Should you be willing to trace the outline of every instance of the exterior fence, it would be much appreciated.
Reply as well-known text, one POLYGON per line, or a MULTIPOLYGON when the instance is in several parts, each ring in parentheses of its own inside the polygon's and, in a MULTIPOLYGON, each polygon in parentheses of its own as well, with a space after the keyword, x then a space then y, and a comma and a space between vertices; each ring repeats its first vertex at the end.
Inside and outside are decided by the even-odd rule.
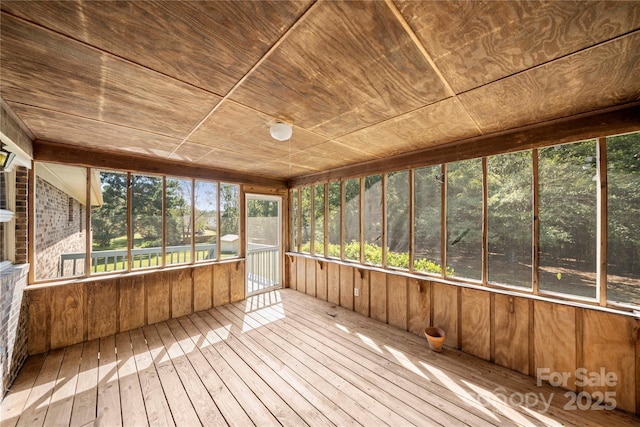
POLYGON ((248 244, 246 263, 247 278, 248 284, 247 289, 248 293, 255 292, 280 285, 281 276, 280 255, 280 248, 277 246, 270 246, 255 244, 248 244))
MULTIPOLYGON (((103 271, 112 271, 124 269, 122 267, 118 268, 118 264, 124 266, 127 261, 127 250, 109 250, 105 251, 97 251, 91 252, 91 268, 92 272, 103 271)), ((162 266, 162 247, 153 247, 155 248, 132 249, 131 254, 134 266, 162 266)), ((69 253, 61 255, 60 276, 65 277, 65 271, 71 270, 71 275, 75 275, 83 271, 84 267, 85 252, 80 253, 69 253)), ((166 264, 173 264, 191 261, 191 245, 184 245, 182 246, 170 246, 165 248, 166 264)), ((215 259, 216 255, 216 244, 197 244, 195 248, 195 259, 200 260, 215 259)))

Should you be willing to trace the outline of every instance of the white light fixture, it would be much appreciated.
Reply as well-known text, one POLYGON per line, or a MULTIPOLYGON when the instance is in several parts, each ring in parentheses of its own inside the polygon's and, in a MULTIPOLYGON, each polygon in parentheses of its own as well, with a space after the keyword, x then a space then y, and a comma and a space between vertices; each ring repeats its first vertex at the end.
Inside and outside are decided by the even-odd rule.
POLYGON ((4 148, 0 148, 0 172, 3 172, 7 170, 10 166, 12 162, 15 157, 15 154, 5 150, 4 148))
POLYGON ((279 141, 285 141, 290 139, 292 135, 292 126, 286 123, 278 122, 270 127, 270 133, 271 137, 279 141))

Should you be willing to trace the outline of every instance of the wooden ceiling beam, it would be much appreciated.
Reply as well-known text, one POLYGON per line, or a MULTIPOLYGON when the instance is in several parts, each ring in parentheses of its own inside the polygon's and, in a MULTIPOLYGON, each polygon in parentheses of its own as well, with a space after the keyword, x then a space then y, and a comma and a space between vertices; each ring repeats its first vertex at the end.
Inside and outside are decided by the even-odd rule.
POLYGON ((90 149, 81 149, 76 146, 61 144, 43 140, 36 140, 33 145, 34 157, 35 161, 58 163, 83 167, 89 167, 110 170, 117 170, 211 180, 217 180, 232 183, 261 186, 276 189, 287 189, 287 182, 283 180, 270 178, 223 169, 205 167, 179 161, 153 158, 142 156, 136 156, 128 154, 119 154, 90 149))
POLYGON ((507 131, 465 139, 444 145, 326 171, 294 178, 289 183, 290 188, 324 182, 336 181, 342 179, 375 174, 476 158, 493 155, 567 143, 593 138, 631 132, 640 130, 640 101, 628 104, 514 129, 507 131))

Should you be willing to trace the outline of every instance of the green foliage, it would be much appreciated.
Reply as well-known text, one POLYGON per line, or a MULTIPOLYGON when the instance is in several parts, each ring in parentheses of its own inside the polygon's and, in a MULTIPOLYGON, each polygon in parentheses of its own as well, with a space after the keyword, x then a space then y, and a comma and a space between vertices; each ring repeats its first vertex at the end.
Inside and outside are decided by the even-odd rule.
POLYGON ((127 232, 127 175, 119 173, 111 173, 101 172, 100 176, 101 178, 103 198, 103 205, 99 207, 92 207, 92 213, 91 222, 93 234, 93 242, 94 250, 98 250, 119 249, 126 248, 126 238, 123 242, 119 241, 112 245, 112 240, 125 236, 127 232))
MULTIPOLYGON (((387 266, 405 269, 409 268, 409 252, 397 252, 389 251, 387 254, 387 266)), ((367 264, 378 265, 382 265, 382 248, 371 244, 365 243, 364 247, 365 261, 367 264)), ((436 274, 441 274, 442 270, 440 265, 425 258, 414 260, 414 270, 417 271, 436 274)), ((345 259, 356 260, 360 259, 360 244, 356 240, 344 245, 345 259)), ((328 244, 328 255, 331 257, 340 257, 340 245, 328 244)), ((451 267, 447 267, 447 275, 453 275, 454 271, 451 267)), ((309 253, 310 245, 308 244, 300 250, 309 253)), ((316 250, 316 254, 321 255, 323 252, 318 253, 316 250)))

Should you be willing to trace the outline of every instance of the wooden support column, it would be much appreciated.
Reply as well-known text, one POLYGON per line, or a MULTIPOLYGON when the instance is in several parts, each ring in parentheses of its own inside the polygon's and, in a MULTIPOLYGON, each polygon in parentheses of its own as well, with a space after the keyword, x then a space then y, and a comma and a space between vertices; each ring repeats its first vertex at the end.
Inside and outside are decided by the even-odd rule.
POLYGON ((309 235, 310 241, 310 245, 309 252, 311 255, 315 255, 315 188, 314 184, 309 186, 310 202, 310 237, 309 235))
POLYGON ((324 187, 324 235, 323 233, 324 241, 324 256, 328 258, 329 250, 329 228, 328 224, 329 220, 329 184, 325 182, 324 187))
MULTIPOLYGON (((91 169, 85 168, 86 177, 85 200, 85 214, 84 218, 85 222, 85 271, 84 273, 85 277, 89 276, 91 269, 91 254, 92 244, 91 239, 92 235, 91 230, 91 187, 92 183, 91 176, 91 169)), ((79 221, 83 221, 81 217, 79 221)))
POLYGON ((364 264, 364 218, 364 205, 365 207, 364 198, 365 190, 364 179, 359 178, 360 189, 359 193, 359 223, 360 225, 359 230, 360 252, 360 256, 359 260, 360 264, 364 264))
POLYGON ((345 192, 345 181, 341 181, 340 184, 340 259, 344 261, 344 248, 345 244, 344 240, 345 224, 345 214, 344 216, 346 199, 345 192))
POLYGON ((37 267, 35 253, 35 233, 36 219, 35 196, 36 185, 35 180, 36 175, 35 170, 36 164, 32 160, 31 164, 31 168, 28 173, 28 192, 27 190, 28 206, 28 240, 27 244, 28 250, 28 259, 30 266, 28 276, 28 284, 33 284, 35 281, 35 271, 37 267))
POLYGON ((482 160, 482 267, 481 278, 483 285, 486 285, 488 281, 488 162, 487 157, 483 157, 482 160))
POLYGON ((441 277, 446 278, 447 254, 447 223, 446 219, 447 215, 447 190, 448 186, 447 169, 447 165, 442 163, 441 168, 443 180, 441 195, 441 277))
POLYGON ((537 295, 539 291, 539 276, 538 272, 539 266, 539 179, 538 156, 538 149, 532 149, 532 181, 533 192, 532 196, 533 200, 533 231, 532 236, 533 260, 532 279, 533 287, 532 291, 534 295, 537 295))
POLYGON ((597 199, 597 249, 596 256, 597 262, 596 266, 597 270, 596 279, 596 297, 600 306, 607 306, 607 259, 608 237, 607 231, 608 215, 608 207, 607 202, 608 198, 607 175, 607 167, 606 138, 599 138, 597 145, 597 170, 598 174, 597 199))
POLYGON ((386 190, 388 182, 388 174, 382 174, 382 184, 381 195, 382 207, 381 211, 382 219, 382 236, 381 240, 382 254, 382 266, 385 267, 387 266, 387 225, 388 221, 387 214, 387 194, 386 190))
POLYGON ((409 238, 409 270, 412 274, 414 271, 415 243, 415 218, 415 169, 411 169, 409 172, 409 238))

